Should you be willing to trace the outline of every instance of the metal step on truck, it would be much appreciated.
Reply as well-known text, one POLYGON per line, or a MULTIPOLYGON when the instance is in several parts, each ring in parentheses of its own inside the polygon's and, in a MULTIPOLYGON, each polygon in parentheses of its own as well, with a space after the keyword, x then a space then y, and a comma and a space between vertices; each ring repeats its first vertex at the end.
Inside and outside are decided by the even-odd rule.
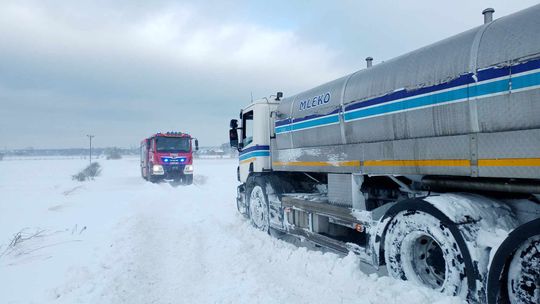
POLYGON ((346 254, 353 252, 364 262, 376 268, 385 267, 391 277, 415 282, 449 295, 459 295, 471 302, 490 303, 540 303, 540 5, 492 21, 493 9, 485 9, 483 25, 385 62, 373 65, 370 57, 366 68, 298 94, 284 98, 282 93, 253 102, 241 110, 239 119, 231 120, 230 145, 239 149, 237 208, 259 229, 277 234, 292 234, 314 243, 346 254))

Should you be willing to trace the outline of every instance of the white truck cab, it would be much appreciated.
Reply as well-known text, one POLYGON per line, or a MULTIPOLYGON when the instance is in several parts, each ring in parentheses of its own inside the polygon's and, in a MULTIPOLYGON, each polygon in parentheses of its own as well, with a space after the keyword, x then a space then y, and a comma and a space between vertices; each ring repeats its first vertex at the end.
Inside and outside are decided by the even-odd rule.
POLYGON ((249 174, 255 172, 269 171, 272 167, 270 148, 270 140, 274 132, 273 128, 275 117, 273 114, 279 104, 279 100, 275 100, 271 98, 262 98, 252 103, 242 110, 240 114, 240 123, 236 120, 231 120, 231 146, 237 147, 239 152, 239 169, 238 167, 239 181, 245 183, 249 174))

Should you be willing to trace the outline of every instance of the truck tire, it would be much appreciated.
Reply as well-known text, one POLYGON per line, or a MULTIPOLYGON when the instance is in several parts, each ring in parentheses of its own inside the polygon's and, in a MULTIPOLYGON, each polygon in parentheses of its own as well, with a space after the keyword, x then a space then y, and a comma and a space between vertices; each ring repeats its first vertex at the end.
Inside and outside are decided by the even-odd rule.
POLYGON ((512 231, 499 247, 493 258, 489 272, 487 291, 488 304, 503 303, 540 303, 540 260, 540 219, 536 219, 521 226, 512 231))
POLYGON ((518 303, 535 304, 540 303, 540 235, 528 239, 517 249, 510 263, 508 271, 507 284, 508 295, 510 303, 518 303))
POLYGON ((389 224, 384 243, 384 256, 389 276, 399 279, 412 281, 448 295, 456 295, 468 288, 466 279, 464 256, 456 239, 448 227, 441 222, 441 220, 432 215, 422 211, 402 211, 395 216, 389 224))
POLYGON ((269 233, 269 211, 268 200, 266 192, 264 186, 258 182, 255 182, 251 188, 248 197, 249 214, 250 220, 253 226, 260 230, 269 233))
POLYGON ((152 176, 151 171, 149 166, 147 166, 146 169, 146 180, 151 182, 151 180, 152 176))
POLYGON ((148 180, 147 175, 146 177, 144 173, 145 173, 144 167, 143 169, 141 166, 141 176, 144 180, 148 180))
POLYGON ((187 174, 189 175, 185 175, 184 180, 184 185, 189 185, 193 184, 193 175, 191 174, 187 174))

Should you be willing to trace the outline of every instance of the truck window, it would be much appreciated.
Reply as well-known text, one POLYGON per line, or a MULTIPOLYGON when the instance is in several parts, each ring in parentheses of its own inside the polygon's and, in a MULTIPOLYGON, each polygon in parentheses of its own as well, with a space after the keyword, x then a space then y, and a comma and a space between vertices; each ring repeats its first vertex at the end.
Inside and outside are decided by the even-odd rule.
POLYGON ((243 114, 242 121, 242 139, 243 147, 245 147, 249 145, 253 140, 253 111, 249 111, 249 112, 243 114))
POLYGON ((190 139, 183 137, 157 137, 155 141, 156 141, 156 152, 190 152, 190 139))

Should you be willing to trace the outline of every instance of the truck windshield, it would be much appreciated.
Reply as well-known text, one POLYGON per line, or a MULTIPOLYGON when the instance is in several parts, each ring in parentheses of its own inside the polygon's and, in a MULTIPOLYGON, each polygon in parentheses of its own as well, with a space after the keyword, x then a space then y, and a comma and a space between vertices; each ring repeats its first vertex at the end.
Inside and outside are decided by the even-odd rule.
POLYGON ((170 137, 156 137, 156 151, 161 152, 190 152, 190 138, 170 137))

